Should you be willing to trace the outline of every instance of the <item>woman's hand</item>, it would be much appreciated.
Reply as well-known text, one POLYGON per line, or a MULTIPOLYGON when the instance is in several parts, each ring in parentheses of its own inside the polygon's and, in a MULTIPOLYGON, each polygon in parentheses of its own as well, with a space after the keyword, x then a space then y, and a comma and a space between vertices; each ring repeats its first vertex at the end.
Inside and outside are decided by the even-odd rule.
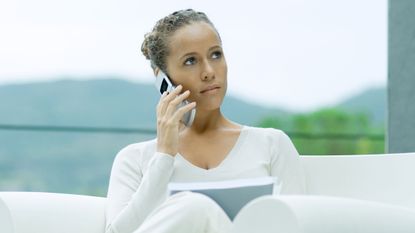
POLYGON ((162 152, 174 156, 178 153, 179 141, 179 129, 181 122, 181 120, 185 113, 191 110, 196 106, 195 101, 179 108, 176 107, 190 95, 190 91, 188 90, 180 94, 183 86, 179 85, 170 93, 164 92, 157 106, 157 152, 162 152))

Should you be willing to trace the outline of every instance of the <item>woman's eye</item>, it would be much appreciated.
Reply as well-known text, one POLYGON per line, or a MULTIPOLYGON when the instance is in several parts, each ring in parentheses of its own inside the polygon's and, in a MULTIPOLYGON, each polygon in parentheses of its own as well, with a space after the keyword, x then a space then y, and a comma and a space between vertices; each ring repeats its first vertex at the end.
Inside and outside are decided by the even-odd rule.
POLYGON ((189 57, 191 58, 187 58, 184 63, 184 65, 191 65, 195 63, 196 59, 193 57, 189 57))
POLYGON ((217 59, 221 57, 222 53, 219 51, 215 51, 217 52, 212 53, 212 58, 217 59))

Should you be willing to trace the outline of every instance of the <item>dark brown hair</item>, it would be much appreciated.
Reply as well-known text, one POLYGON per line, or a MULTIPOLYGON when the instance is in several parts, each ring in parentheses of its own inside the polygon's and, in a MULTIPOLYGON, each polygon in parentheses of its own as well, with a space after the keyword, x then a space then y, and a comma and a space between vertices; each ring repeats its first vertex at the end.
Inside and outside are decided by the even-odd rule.
MULTIPOLYGON (((176 31, 183 26, 188 25, 195 22, 205 22, 212 26, 216 32, 217 31, 212 22, 208 18, 205 13, 196 11, 192 9, 183 10, 177 11, 159 20, 156 24, 151 32, 145 34, 143 44, 142 42, 141 50, 146 59, 150 60, 152 68, 159 67, 162 71, 166 73, 166 58, 169 54, 169 50, 168 45, 170 36, 176 31)), ((218 36, 220 40, 219 32, 218 36)))

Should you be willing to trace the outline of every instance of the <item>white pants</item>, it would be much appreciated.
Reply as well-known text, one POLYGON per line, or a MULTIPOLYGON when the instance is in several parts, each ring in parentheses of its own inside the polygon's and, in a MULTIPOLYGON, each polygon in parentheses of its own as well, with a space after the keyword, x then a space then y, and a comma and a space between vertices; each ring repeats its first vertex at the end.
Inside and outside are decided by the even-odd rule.
POLYGON ((232 222, 220 206, 212 199, 202 194, 190 192, 179 192, 167 198, 165 202, 155 209, 146 219, 143 223, 134 233, 227 233, 231 232, 232 226, 232 222))

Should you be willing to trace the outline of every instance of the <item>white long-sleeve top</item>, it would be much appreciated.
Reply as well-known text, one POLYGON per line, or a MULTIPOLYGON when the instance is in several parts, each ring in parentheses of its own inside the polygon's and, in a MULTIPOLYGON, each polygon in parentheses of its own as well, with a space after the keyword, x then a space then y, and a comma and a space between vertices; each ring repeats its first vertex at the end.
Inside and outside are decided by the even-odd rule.
POLYGON ((270 128, 258 128, 244 125, 234 146, 226 157, 217 167, 207 170, 194 165, 179 154, 173 156, 156 151, 156 139, 129 145, 121 150, 115 157, 111 173, 107 198, 106 223, 106 233, 131 233, 139 227, 150 213, 167 198, 167 186, 169 182, 196 182, 251 178, 267 176, 277 177, 280 185, 280 194, 301 194, 305 192, 304 176, 300 167, 299 155, 290 139, 283 131, 270 128))

